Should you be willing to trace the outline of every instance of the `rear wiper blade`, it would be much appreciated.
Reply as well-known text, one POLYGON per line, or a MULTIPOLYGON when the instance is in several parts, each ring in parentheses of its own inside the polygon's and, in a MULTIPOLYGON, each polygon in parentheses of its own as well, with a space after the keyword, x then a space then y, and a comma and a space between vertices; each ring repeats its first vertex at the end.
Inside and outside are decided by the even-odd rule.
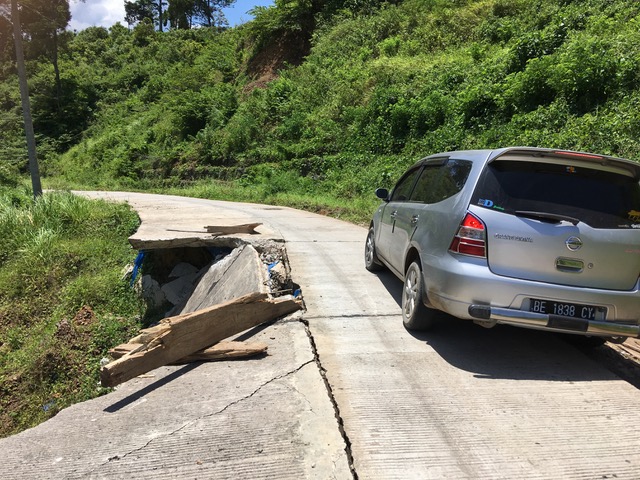
POLYGON ((563 221, 571 222, 574 226, 581 222, 578 218, 569 216, 545 212, 527 211, 521 211, 520 210, 514 212, 518 216, 556 223, 563 221))

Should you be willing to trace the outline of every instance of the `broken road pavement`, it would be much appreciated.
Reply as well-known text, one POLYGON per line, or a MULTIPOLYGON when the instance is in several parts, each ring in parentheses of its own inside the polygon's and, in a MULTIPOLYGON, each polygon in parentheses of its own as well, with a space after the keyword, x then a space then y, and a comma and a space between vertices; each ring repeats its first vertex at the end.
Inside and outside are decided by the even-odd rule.
POLYGON ((266 322, 275 320, 302 309, 302 302, 290 295, 273 298, 267 286, 267 275, 258 253, 252 246, 247 244, 234 249, 231 254, 218 262, 213 262, 205 268, 193 290, 178 309, 179 314, 162 319, 159 324, 144 330, 127 344, 115 348, 126 352, 123 356, 103 366, 100 373, 102 386, 112 387, 159 367, 177 362, 232 336, 266 322))
MULTIPOLYGON (((107 395, 69 407, 50 420, 34 428, 0 441, 4 461, 0 465, 0 479, 115 478, 203 478, 302 479, 351 478, 345 444, 305 324, 295 317, 255 329, 231 338, 259 343, 268 347, 268 355, 240 361, 201 363, 161 367, 124 383, 107 395)), ((168 232, 166 225, 185 230, 201 229, 203 225, 228 225, 254 223, 243 214, 199 207, 192 210, 164 205, 158 207, 152 222, 142 210, 143 226, 135 236, 139 239, 182 237, 181 245, 206 246, 213 235, 196 238, 192 232, 168 232)), ((262 234, 238 234, 239 244, 245 244, 244 236, 258 243, 266 240, 282 242, 282 237, 265 227, 258 227, 262 234)), ((216 287, 220 299, 239 286, 235 280, 227 278, 216 287)), ((200 299, 192 309, 207 308, 200 299)), ((210 297, 212 291, 204 291, 202 298, 210 297)))

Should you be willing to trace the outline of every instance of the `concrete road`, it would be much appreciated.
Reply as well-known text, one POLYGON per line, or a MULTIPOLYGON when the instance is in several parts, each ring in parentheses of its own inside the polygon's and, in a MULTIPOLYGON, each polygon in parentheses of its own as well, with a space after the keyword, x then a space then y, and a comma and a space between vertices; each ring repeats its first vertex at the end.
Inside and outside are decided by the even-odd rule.
POLYGON ((416 478, 493 479, 610 478, 640 479, 639 391, 552 335, 506 327, 485 330, 463 320, 444 319, 431 334, 412 335, 403 328, 399 312, 400 282, 389 274, 374 275, 364 271, 362 254, 366 230, 337 220, 286 208, 145 195, 109 193, 108 197, 130 201, 150 226, 157 210, 160 227, 189 218, 200 229, 211 217, 264 222, 264 233, 285 239, 294 281, 301 286, 307 309, 300 322, 294 320, 267 327, 255 336, 271 342, 269 358, 249 362, 217 363, 158 369, 153 379, 133 379, 108 396, 72 407, 39 427, 0 441, 2 478, 132 478, 136 477, 405 479, 416 478))

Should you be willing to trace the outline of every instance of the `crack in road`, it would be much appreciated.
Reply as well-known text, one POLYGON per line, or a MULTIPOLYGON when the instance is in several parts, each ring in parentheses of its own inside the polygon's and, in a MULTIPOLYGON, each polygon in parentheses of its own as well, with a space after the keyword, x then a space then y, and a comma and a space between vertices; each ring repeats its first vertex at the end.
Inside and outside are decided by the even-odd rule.
POLYGON ((263 388, 269 384, 273 382, 286 377, 292 375, 296 373, 306 366, 314 362, 314 360, 310 360, 305 362, 297 368, 286 373, 273 378, 264 383, 257 388, 250 394, 229 404, 222 409, 217 412, 205 415, 197 420, 217 415, 223 412, 229 408, 237 404, 250 398, 263 388))
POLYGON ((369 319, 384 318, 397 318, 402 315, 399 313, 392 313, 388 314, 343 314, 337 315, 315 316, 306 316, 305 318, 308 320, 320 320, 343 319, 350 319, 365 318, 369 319))
POLYGON ((323 366, 320 359, 314 337, 309 328, 309 323, 307 319, 300 319, 300 322, 304 325, 314 356, 314 360, 318 368, 320 374, 322 378, 330 400, 334 410, 335 417, 338 423, 340 433, 345 443, 345 451, 350 470, 352 474, 353 480, 358 480, 358 475, 355 469, 354 460, 351 447, 351 442, 347 433, 344 427, 344 423, 341 415, 339 406, 333 393, 333 390, 326 376, 326 370, 323 366))
MULTIPOLYGON (((88 472, 86 473, 91 474, 113 461, 121 460, 131 455, 141 451, 157 440, 170 437, 201 420, 215 416, 224 412, 228 409, 240 403, 249 399, 258 393, 261 389, 274 382, 299 372, 302 368, 315 362, 315 358, 305 362, 294 369, 270 379, 259 386, 251 393, 228 404, 218 411, 203 415, 184 424, 172 431, 158 436, 151 439, 143 445, 127 452, 122 455, 115 455, 88 472)), ((76 469, 73 473, 77 473, 76 469)))

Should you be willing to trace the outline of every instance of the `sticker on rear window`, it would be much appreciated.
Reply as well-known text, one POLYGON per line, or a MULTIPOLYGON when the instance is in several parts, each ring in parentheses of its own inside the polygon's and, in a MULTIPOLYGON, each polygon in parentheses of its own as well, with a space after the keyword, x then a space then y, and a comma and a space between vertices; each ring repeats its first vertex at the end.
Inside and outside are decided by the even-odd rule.
POLYGON ((505 211, 505 208, 497 205, 491 200, 487 199, 479 199, 478 201, 478 205, 481 206, 502 211, 505 211))
POLYGON ((569 173, 573 174, 576 173, 576 168, 572 166, 567 166, 566 168, 566 172, 569 173))
POLYGON ((638 211, 632 210, 628 212, 628 216, 629 220, 636 222, 640 221, 640 212, 638 211))

